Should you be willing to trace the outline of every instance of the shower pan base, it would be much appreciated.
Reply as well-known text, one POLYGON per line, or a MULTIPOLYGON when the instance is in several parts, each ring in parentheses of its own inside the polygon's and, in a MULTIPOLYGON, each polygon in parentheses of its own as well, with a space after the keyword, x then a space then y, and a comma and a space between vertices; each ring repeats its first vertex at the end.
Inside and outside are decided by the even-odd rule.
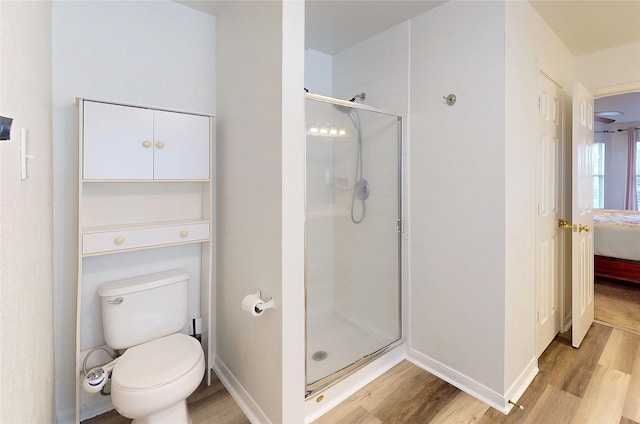
POLYGON ((337 316, 333 316, 315 324, 308 332, 307 347, 307 384, 309 385, 353 364, 371 353, 379 350, 389 343, 372 335, 348 321, 337 316), (326 355, 318 354, 324 351, 326 355))
POLYGON ((343 401, 369 383, 380 376, 406 358, 404 344, 402 340, 398 341, 380 351, 378 356, 368 361, 358 369, 349 375, 341 379, 330 386, 314 393, 305 400, 305 423, 310 423, 329 411, 343 401))

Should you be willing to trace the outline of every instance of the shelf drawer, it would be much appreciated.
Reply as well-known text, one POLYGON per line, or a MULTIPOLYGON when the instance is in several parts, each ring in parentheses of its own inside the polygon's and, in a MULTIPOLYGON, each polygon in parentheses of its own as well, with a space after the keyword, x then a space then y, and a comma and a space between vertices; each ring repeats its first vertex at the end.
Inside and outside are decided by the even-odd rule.
POLYGON ((209 223, 197 223, 195 224, 189 224, 160 227, 101 232, 84 234, 83 237, 83 246, 82 250, 84 255, 92 254, 113 252, 123 250, 154 247, 189 242, 203 241, 209 239, 209 223))

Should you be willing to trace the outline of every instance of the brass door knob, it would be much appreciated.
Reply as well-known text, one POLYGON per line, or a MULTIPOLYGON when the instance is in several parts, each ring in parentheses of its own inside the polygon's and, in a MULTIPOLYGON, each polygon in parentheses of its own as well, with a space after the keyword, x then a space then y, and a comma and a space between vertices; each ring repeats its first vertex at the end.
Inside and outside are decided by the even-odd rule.
POLYGON ((591 231, 590 230, 589 226, 580 224, 578 226, 578 232, 583 232, 581 231, 587 232, 591 231))
POLYGON ((572 227, 567 221, 563 219, 559 219, 558 226, 560 228, 571 231, 572 227))

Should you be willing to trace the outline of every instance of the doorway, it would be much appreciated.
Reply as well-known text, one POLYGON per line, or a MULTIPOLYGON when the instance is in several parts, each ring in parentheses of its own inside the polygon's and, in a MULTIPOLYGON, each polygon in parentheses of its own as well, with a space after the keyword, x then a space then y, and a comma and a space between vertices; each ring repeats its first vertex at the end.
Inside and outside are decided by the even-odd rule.
MULTIPOLYGON (((594 100, 594 110, 596 115, 594 145, 599 147, 594 150, 594 173, 597 167, 601 185, 600 190, 594 190, 594 213, 596 217, 600 216, 600 229, 614 225, 606 223, 608 212, 599 213, 597 209, 614 210, 630 209, 625 204, 626 173, 629 160, 628 129, 640 127, 640 91, 636 91, 603 96, 594 100), (596 151, 601 151, 602 157, 596 156, 596 151)), ((596 277, 595 282, 595 319, 606 324, 638 332, 640 328, 640 312, 637 307, 640 302, 640 285, 596 277)), ((596 234, 595 254, 600 256, 618 258, 629 260, 640 260, 640 256, 636 256, 634 245, 625 244, 626 238, 610 239, 611 233, 603 233, 598 237, 598 225, 595 227, 596 234), (615 244, 614 250, 608 247, 615 244)), ((604 259, 596 260, 596 271, 604 259)), ((626 279, 622 273, 621 278, 626 279)))

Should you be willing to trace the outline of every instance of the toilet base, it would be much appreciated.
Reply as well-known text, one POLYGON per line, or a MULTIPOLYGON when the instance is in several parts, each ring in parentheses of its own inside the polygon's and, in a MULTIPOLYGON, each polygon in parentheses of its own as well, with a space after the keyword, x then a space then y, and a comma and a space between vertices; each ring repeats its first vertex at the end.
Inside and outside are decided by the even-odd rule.
POLYGON ((186 400, 184 400, 172 406, 145 417, 140 417, 133 420, 132 424, 191 424, 192 422, 188 410, 186 400))

